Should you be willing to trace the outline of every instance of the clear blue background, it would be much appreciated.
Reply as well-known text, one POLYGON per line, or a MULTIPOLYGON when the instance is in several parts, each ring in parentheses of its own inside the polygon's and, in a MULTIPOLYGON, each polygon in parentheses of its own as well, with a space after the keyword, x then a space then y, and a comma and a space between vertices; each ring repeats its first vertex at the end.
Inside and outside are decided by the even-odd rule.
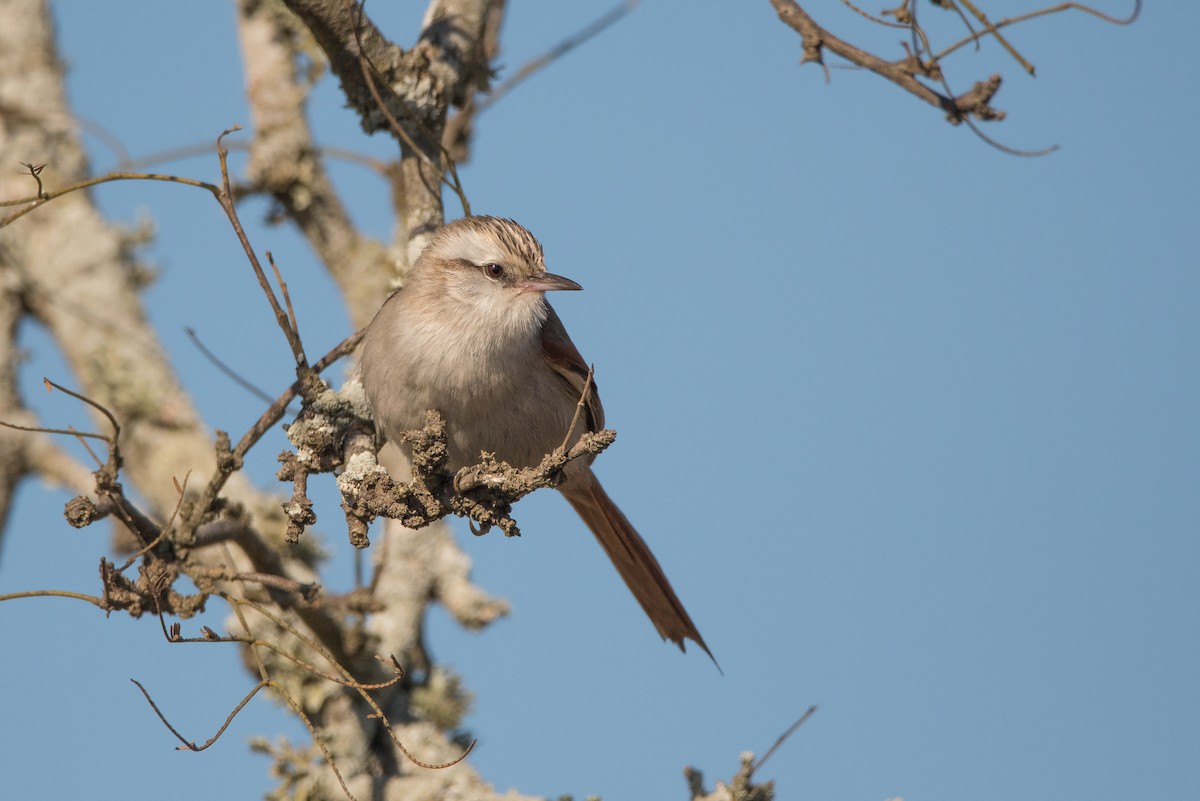
MULTIPOLYGON (((581 351, 594 363, 617 443, 597 464, 606 486, 650 541, 725 671, 661 643, 590 537, 556 494, 521 503, 522 540, 463 535, 480 584, 512 601, 516 614, 478 636, 462 632, 436 611, 429 641, 479 697, 467 724, 481 739, 472 761, 499 789, 632 800, 684 798, 683 765, 728 778, 742 749, 761 753, 812 703, 821 709, 763 769, 784 799, 1101 801, 1200 798, 1200 603, 1200 422, 1196 106, 1198 4, 1152 3, 1129 29, 1070 14, 1011 29, 1010 38, 1039 68, 1029 79, 993 44, 949 62, 956 90, 999 69, 1007 78, 996 102, 1011 118, 985 130, 1012 147, 1063 146, 1046 159, 1008 157, 873 75, 799 65, 799 41, 763 1, 705 6, 651 2, 519 89, 480 119, 473 161, 462 174, 475 210, 516 217, 543 238, 550 267, 587 287, 556 304, 581 351)), ((271 785, 264 758, 246 755, 248 735, 302 732, 263 697, 205 754, 180 753, 127 679, 139 678, 188 737, 204 741, 251 684, 231 648, 165 645, 155 620, 104 619, 87 604, 49 599, 0 603, 0 754, 6 798, 254 798, 271 785)), ((233 122, 248 122, 230 5, 70 0, 56 4, 74 108, 118 137, 134 156, 211 139, 233 122)), ((186 340, 183 327, 271 393, 289 383, 287 351, 220 211, 205 193, 164 184, 113 184, 94 193, 113 220, 153 218, 159 234, 146 255, 162 270, 146 304, 211 426, 243 432, 262 406, 222 376, 186 340)), ((51 587, 93 593, 107 527, 70 530, 57 512, 65 496, 25 486, 0 560, 0 592, 51 587)), ((310 353, 322 353, 348 332, 344 314, 307 249, 288 230, 253 227, 255 247, 274 250, 288 278, 310 353)), ((606 2, 512 4, 504 32, 505 74, 607 9, 606 2)), ((32 328, 22 386, 50 425, 87 424, 83 409, 41 391, 41 375, 72 381, 49 342, 32 328)), ((320 141, 390 156, 386 138, 365 139, 328 81, 312 106, 320 141)), ((384 185, 359 167, 338 165, 336 173, 362 227, 386 239, 392 226, 384 185)), ((350 556, 328 486, 317 499, 335 583, 348 584, 350 556)), ((369 8, 398 43, 411 43, 423 4, 369 8)), ((819 19, 851 39, 865 24, 837 4, 820 4, 819 19)), ((251 472, 269 488, 279 439, 261 444, 251 472)), ((208 154, 164 169, 213 181, 217 162, 208 154)), ((902 35, 887 30, 867 38, 893 54, 902 35)), ((98 172, 117 159, 90 135, 98 172)), ((255 200, 242 216, 260 221, 267 205, 255 200)), ((219 604, 204 622, 223 628, 219 604)))

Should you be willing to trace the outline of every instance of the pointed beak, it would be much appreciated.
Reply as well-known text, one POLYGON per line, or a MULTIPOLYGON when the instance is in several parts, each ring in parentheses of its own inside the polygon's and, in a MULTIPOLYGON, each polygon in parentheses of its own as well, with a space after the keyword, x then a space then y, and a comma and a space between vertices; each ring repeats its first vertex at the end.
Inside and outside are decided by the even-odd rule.
POLYGON ((521 283, 521 292, 540 292, 566 290, 582 290, 582 286, 574 281, 558 275, 548 273, 544 273, 521 283))

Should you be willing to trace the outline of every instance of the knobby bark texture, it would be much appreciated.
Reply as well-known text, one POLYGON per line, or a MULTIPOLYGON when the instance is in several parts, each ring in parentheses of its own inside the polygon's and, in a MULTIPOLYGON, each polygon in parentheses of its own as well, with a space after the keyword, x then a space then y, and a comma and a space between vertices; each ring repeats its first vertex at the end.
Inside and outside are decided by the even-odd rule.
MULTIPOLYGON (((469 561, 441 525, 415 533, 390 524, 372 551, 376 569, 369 587, 337 598, 319 591, 319 562, 310 541, 288 546, 280 494, 255 488, 232 465, 227 440, 214 442, 148 320, 141 296, 146 274, 136 260, 137 235, 103 218, 84 190, 57 198, 0 231, 0 419, 29 427, 41 424, 17 392, 18 326, 27 319, 46 327, 71 367, 73 385, 120 422, 121 477, 144 500, 142 541, 121 536, 128 547, 141 549, 128 578, 111 562, 97 606, 139 614, 163 608, 184 618, 215 594, 236 607, 229 629, 246 641, 246 665, 310 721, 324 745, 260 743, 279 763, 277 798, 503 798, 466 761, 440 771, 417 764, 451 762, 464 752, 458 723, 468 698, 451 672, 429 660, 422 642, 422 622, 430 603, 442 603, 464 626, 480 628, 507 609, 469 581, 469 561), (202 591, 188 601, 169 588, 171 580, 186 572, 202 591), (388 685, 369 694, 372 700, 321 674, 388 685), (220 485, 220 502, 206 512, 192 507, 205 487, 220 485), (375 657, 390 654, 408 671, 401 680, 375 657), (336 660, 336 670, 321 660, 321 652, 336 660), (145 543, 155 526, 163 535, 145 543)), ((243 192, 269 195, 303 235, 342 289, 352 321, 365 324, 420 248, 423 233, 441 224, 443 173, 439 133, 451 105, 486 84, 485 38, 493 34, 499 3, 434 3, 415 45, 406 51, 386 41, 350 3, 240 1, 238 22, 255 130, 243 192), (356 232, 327 176, 304 114, 311 77, 301 66, 323 56, 332 65, 366 123, 391 130, 369 106, 371 80, 404 130, 390 175, 401 223, 391 246, 356 232)), ((46 2, 0 1, 0 152, 42 168, 47 187, 62 187, 89 177, 89 168, 64 91, 63 59, 56 49, 50 12, 46 2)), ((73 524, 84 524, 121 505, 120 487, 98 491, 92 468, 68 456, 50 434, 0 429, 0 518, 7 513, 14 486, 29 476, 45 477, 84 495, 73 506, 73 524)), ((32 177, 0 169, 0 200, 30 197, 36 188, 32 177)), ((107 435, 112 428, 106 415, 95 409, 94 430, 107 435)))
MULTIPOLYGON (((339 481, 352 480, 351 457, 374 451, 353 382, 339 392, 319 382, 300 353, 294 394, 305 398, 305 412, 288 431, 298 452, 285 458, 281 476, 295 485, 292 497, 255 487, 240 473, 241 457, 279 417, 270 410, 239 440, 207 429, 148 319, 142 297, 147 275, 135 256, 142 236, 102 217, 86 190, 36 201, 35 171, 51 193, 91 176, 66 94, 47 0, 0 0, 0 152, 30 164, 27 175, 0 169, 0 201, 26 198, 33 211, 0 230, 0 420, 33 429, 42 423, 18 393, 19 325, 28 320, 44 326, 66 358, 74 385, 89 401, 104 466, 85 465, 69 455, 52 434, 0 427, 0 524, 19 481, 36 475, 80 493, 66 510, 70 525, 87 526, 109 515, 125 564, 102 560, 100 594, 86 599, 107 612, 190 617, 215 596, 230 605, 229 635, 170 627, 167 640, 239 641, 252 682, 270 689, 319 734, 311 744, 258 740, 281 782, 270 797, 318 799, 525 798, 513 792, 500 795, 461 756, 467 742, 459 728, 470 698, 451 671, 431 659, 423 642, 423 624, 430 604, 442 604, 463 627, 481 628, 507 612, 507 606, 470 582, 470 562, 441 523, 412 531, 389 519, 370 551, 370 579, 342 596, 323 591, 304 488, 309 464, 319 471, 344 468, 339 481), (188 595, 174 586, 185 575, 199 590, 188 595), (141 507, 131 503, 120 482, 133 487, 141 507)), ((355 327, 364 326, 445 218, 444 195, 467 208, 454 165, 470 153, 472 118, 489 83, 504 6, 502 0, 433 0, 411 44, 393 44, 351 0, 235 0, 251 118, 250 159, 235 188, 208 187, 234 218, 237 198, 260 194, 274 201, 276 216, 293 224, 336 283, 355 327), (313 138, 306 106, 317 73, 328 66, 366 131, 395 139, 395 158, 374 166, 391 188, 397 232, 387 244, 357 231, 325 167, 326 153, 313 138)), ((692 798, 768 801, 774 788, 753 782, 754 759, 746 754, 732 783, 706 792, 699 772, 687 774, 692 798)), ((359 497, 358 509, 346 508, 353 542, 366 545, 366 522, 390 501, 359 497)), ((506 495, 479 522, 513 526, 506 495)), ((393 478, 410 470, 396 451, 380 455, 393 478)), ((564 453, 550 457, 540 481, 550 483, 564 453)), ((483 465, 489 486, 505 466, 483 465)), ((291 394, 272 405, 281 415, 291 394)))

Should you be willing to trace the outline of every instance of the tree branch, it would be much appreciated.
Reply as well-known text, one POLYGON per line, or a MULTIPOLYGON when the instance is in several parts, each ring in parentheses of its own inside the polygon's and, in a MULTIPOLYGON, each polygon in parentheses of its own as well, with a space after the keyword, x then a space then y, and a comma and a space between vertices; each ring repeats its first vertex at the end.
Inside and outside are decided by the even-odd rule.
POLYGON ((992 75, 986 83, 978 83, 968 92, 958 97, 943 95, 917 80, 917 75, 926 74, 920 59, 910 58, 900 62, 888 62, 837 37, 816 23, 810 15, 793 0, 770 0, 781 20, 801 35, 804 54, 801 63, 815 62, 824 65, 823 51, 827 50, 892 82, 925 102, 942 110, 950 123, 957 124, 972 116, 981 119, 1003 119, 1003 113, 990 107, 989 102, 1002 81, 999 75, 992 75))

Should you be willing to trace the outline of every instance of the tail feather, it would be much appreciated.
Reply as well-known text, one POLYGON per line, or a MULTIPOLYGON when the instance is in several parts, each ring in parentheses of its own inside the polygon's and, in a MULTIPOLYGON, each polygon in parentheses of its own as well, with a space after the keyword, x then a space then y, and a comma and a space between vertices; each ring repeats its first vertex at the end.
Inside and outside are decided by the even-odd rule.
POLYGON ((560 490, 591 530, 662 638, 673 642, 683 650, 685 637, 696 643, 717 663, 647 544, 590 472, 585 476, 577 477, 563 485, 560 490))

